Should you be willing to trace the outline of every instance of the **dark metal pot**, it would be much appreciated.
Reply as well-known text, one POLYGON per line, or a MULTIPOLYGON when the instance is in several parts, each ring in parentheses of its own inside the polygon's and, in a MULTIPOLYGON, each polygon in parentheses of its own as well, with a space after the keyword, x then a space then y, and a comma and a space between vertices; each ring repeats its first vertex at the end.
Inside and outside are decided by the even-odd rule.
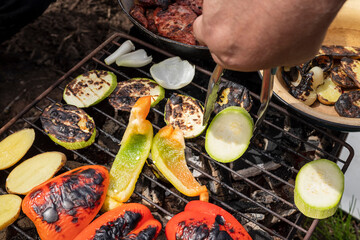
POLYGON ((183 58, 198 58, 206 60, 212 59, 208 48, 204 46, 192 45, 182 43, 160 36, 155 34, 144 27, 132 17, 129 13, 131 9, 134 5, 134 0, 118 0, 120 6, 134 25, 136 26, 142 36, 148 41, 154 45, 158 47, 175 55, 179 56, 183 58))

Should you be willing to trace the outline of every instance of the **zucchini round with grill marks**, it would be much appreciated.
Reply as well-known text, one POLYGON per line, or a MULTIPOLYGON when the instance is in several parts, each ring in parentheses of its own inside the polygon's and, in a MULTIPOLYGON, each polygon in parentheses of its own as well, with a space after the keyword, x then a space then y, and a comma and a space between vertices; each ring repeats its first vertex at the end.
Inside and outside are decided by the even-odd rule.
POLYGON ((343 93, 339 98, 335 104, 335 109, 337 113, 341 116, 345 117, 360 118, 360 91, 350 91, 352 92, 343 93))
POLYGON ((102 70, 92 70, 88 72, 78 76, 73 80, 66 86, 63 94, 63 98, 66 103, 72 105, 76 106, 80 108, 88 107, 96 104, 100 102, 104 99, 109 96, 116 87, 117 83, 117 78, 115 74, 111 72, 102 70))
POLYGON ((166 124, 172 125, 174 128, 177 127, 183 132, 184 138, 193 138, 198 136, 205 130, 206 126, 203 126, 203 120, 204 108, 199 100, 191 97, 179 94, 174 93, 168 100, 165 106, 165 120, 166 124))
POLYGON ((165 92, 164 88, 162 87, 153 80, 146 78, 133 78, 126 81, 122 81, 117 84, 117 86, 109 98, 109 102, 115 109, 120 110, 127 111, 131 111, 131 109, 139 98, 146 96, 151 96, 151 107, 153 107, 164 98, 165 92))
POLYGON ((56 143, 68 149, 80 149, 88 146, 92 144, 95 140, 96 132, 95 123, 93 119, 83 110, 74 106, 70 105, 63 105, 59 103, 53 103, 46 108, 40 117, 43 128, 50 138, 56 143))

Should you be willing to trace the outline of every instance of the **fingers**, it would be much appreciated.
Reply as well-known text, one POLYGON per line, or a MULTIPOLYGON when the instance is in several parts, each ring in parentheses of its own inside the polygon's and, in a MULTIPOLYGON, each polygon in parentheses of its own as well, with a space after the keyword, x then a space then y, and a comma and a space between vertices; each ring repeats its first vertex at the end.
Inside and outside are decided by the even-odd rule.
POLYGON ((203 15, 199 15, 195 20, 193 24, 193 30, 195 37, 201 45, 206 45, 206 44, 203 37, 203 29, 202 27, 203 15))

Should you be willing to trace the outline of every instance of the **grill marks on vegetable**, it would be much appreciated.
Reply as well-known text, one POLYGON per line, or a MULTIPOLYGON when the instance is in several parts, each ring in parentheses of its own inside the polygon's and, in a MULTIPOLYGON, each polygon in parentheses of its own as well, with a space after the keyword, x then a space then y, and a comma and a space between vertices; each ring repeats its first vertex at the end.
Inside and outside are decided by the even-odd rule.
POLYGON ((335 109, 338 114, 345 117, 360 118, 360 91, 352 91, 347 93, 343 93, 335 104, 335 109))
MULTIPOLYGON (((233 239, 228 232, 234 232, 233 228, 226 225, 226 220, 220 215, 216 215, 214 224, 213 224, 210 229, 206 223, 200 221, 192 222, 189 224, 186 223, 186 221, 183 221, 178 224, 179 231, 176 232, 176 239, 180 239, 184 240, 189 239, 201 239, 205 240, 209 239, 224 240, 231 240, 233 239)), ((192 221, 191 217, 189 220, 192 221)))
POLYGON ((36 191, 30 195, 30 200, 34 202, 32 207, 36 214, 44 221, 51 224, 55 224, 56 232, 61 232, 61 226, 57 225, 55 223, 59 220, 59 215, 62 214, 72 216, 72 220, 71 223, 76 224, 82 216, 77 215, 78 208, 87 209, 92 209, 100 204, 100 199, 105 190, 105 185, 103 184, 104 178, 102 173, 90 168, 90 169, 74 171, 70 174, 63 175, 60 181, 50 182, 43 188, 36 191))
POLYGON ((251 109, 253 102, 248 89, 241 85, 233 82, 228 81, 230 82, 221 82, 219 88, 218 97, 214 107, 214 113, 216 114, 220 112, 222 110, 230 106, 239 106, 245 108, 248 112, 251 109))
POLYGON ((156 82, 149 79, 143 78, 135 78, 125 81, 119 82, 116 88, 113 93, 109 97, 109 102, 115 109, 120 110, 127 111, 131 111, 131 109, 139 98, 145 96, 152 96, 152 103, 161 95, 161 91, 160 87, 156 82))
POLYGON ((134 234, 128 234, 133 230, 134 230, 137 225, 143 217, 140 213, 128 211, 126 211, 124 215, 118 218, 113 221, 109 221, 98 229, 95 234, 93 240, 101 240, 124 239, 139 239, 143 240, 152 239, 155 237, 157 229, 154 227, 149 226, 136 235, 134 234))
POLYGON ((61 141, 68 142, 72 143, 85 141, 89 140, 94 132, 95 128, 95 124, 93 120, 87 115, 85 111, 74 106, 68 105, 63 105, 58 103, 54 103, 47 107, 42 114, 40 118, 43 127, 46 132, 50 135, 61 141))
POLYGON ((329 46, 322 46, 319 51, 319 54, 317 55, 327 55, 332 56, 335 58, 349 57, 354 58, 360 58, 360 48, 358 47, 344 46, 333 45, 329 46))

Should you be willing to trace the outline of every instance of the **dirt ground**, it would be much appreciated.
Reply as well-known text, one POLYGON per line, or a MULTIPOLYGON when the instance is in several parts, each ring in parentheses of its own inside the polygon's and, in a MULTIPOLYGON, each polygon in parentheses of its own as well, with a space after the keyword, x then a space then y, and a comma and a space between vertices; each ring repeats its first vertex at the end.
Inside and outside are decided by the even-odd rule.
POLYGON ((32 100, 66 72, 79 61, 116 31, 128 32, 132 26, 131 23, 121 9, 117 0, 57 0, 55 3, 51 4, 44 14, 24 28, 9 40, 0 45, 0 128, 32 100))

